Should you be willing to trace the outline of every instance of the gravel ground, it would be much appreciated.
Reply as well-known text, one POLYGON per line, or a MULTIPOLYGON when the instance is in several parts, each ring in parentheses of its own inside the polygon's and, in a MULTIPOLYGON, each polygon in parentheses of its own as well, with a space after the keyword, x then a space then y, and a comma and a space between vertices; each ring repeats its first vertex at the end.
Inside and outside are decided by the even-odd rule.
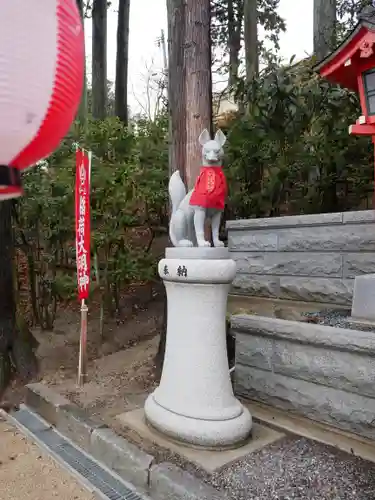
POLYGON ((228 491, 230 500, 288 500, 292 499, 311 500, 375 500, 375 464, 371 463, 324 445, 302 438, 290 436, 279 441, 223 469, 212 477, 211 481, 215 487, 224 488, 228 491))
POLYGON ((375 332, 375 328, 371 326, 352 323, 348 321, 351 313, 351 311, 347 310, 331 310, 329 309, 316 312, 305 312, 300 315, 306 319, 303 320, 312 323, 335 327, 342 328, 346 328, 356 330, 367 331, 371 331, 375 332))

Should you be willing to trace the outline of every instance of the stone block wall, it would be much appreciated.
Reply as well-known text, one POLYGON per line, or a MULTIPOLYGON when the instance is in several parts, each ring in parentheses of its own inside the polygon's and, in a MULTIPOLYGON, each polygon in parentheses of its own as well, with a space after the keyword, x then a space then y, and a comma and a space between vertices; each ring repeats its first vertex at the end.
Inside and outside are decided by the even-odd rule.
POLYGON ((238 271, 232 290, 233 294, 298 301, 332 303, 336 305, 351 306, 352 296, 355 277, 362 274, 375 273, 375 211, 365 211, 280 217, 274 218, 229 221, 227 225, 228 233, 228 245, 233 257, 237 263, 238 271))
POLYGON ((235 385, 236 393, 244 397, 304 416, 316 421, 327 424, 375 440, 375 335, 371 332, 356 331, 266 317, 246 315, 234 315, 231 320, 231 329, 236 338, 236 358, 235 385))

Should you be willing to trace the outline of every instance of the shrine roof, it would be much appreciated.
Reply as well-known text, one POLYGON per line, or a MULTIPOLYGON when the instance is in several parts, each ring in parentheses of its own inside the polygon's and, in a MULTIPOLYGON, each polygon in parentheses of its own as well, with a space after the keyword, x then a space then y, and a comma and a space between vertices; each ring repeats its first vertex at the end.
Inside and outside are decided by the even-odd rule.
POLYGON ((360 53, 362 49, 361 45, 366 39, 369 33, 373 35, 375 40, 375 16, 370 16, 361 18, 356 26, 336 49, 314 67, 315 71, 332 82, 353 90, 358 90, 357 78, 361 67, 361 58, 360 53))

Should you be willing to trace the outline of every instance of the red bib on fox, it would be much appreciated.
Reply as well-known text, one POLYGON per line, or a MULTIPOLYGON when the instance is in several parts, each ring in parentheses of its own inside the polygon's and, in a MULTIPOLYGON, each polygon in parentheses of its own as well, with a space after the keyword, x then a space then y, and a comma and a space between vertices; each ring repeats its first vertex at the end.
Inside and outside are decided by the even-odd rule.
POLYGON ((190 199, 190 205, 198 206, 203 208, 210 209, 223 210, 225 205, 225 201, 227 194, 227 185, 225 176, 222 167, 217 166, 213 167, 202 166, 198 177, 196 181, 192 195, 190 199))

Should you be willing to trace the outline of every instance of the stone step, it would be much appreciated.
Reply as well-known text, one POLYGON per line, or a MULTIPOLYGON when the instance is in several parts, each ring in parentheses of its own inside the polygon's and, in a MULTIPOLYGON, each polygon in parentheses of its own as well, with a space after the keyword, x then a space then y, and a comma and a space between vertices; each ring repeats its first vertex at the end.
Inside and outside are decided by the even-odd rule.
POLYGON ((224 500, 226 495, 175 465, 167 462, 159 463, 150 455, 117 434, 102 422, 94 419, 83 410, 44 384, 37 383, 26 386, 26 408, 36 414, 51 426, 61 435, 106 469, 128 485, 132 485, 137 491, 144 492, 144 498, 149 498, 153 500, 224 500))

